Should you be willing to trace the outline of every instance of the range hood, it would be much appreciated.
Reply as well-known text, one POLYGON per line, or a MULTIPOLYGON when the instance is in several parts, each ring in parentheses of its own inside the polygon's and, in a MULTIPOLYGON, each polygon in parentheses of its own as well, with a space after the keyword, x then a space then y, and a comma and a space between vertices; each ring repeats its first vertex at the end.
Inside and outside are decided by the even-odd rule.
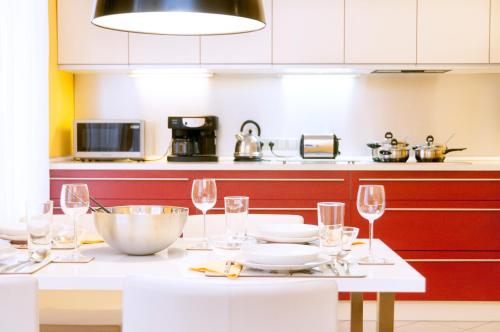
POLYGON ((448 69, 377 69, 372 71, 371 70, 371 74, 442 74, 452 71, 448 69))

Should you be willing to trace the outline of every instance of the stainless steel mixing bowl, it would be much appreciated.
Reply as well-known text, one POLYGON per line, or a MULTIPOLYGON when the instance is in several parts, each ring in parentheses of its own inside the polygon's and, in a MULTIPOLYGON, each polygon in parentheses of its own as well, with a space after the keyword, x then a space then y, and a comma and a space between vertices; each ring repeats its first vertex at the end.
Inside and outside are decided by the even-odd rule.
POLYGON ((107 213, 101 209, 97 209, 94 215, 95 225, 98 232, 105 242, 115 249, 123 253, 131 255, 150 255, 156 253, 165 249, 171 245, 179 238, 183 231, 189 212, 188 208, 168 206, 119 206, 110 208, 111 213, 107 213))

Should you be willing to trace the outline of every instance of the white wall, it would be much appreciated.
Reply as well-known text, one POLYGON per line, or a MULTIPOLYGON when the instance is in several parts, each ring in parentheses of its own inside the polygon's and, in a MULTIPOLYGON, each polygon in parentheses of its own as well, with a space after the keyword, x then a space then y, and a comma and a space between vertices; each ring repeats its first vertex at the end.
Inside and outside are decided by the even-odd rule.
POLYGON ((355 77, 343 76, 215 76, 211 78, 147 77, 130 77, 126 75, 101 75, 79 74, 76 78, 76 118, 139 118, 147 120, 147 155, 161 155, 166 151, 171 135, 167 127, 167 117, 174 115, 218 115, 220 122, 218 154, 226 156, 232 155, 235 141, 234 134, 238 132, 241 123, 247 119, 254 119, 262 126, 262 137, 300 138, 301 133, 322 133, 333 132, 342 138, 341 149, 343 155, 369 155, 370 151, 364 144, 368 141, 382 138, 385 131, 392 130, 398 138, 406 138, 413 144, 423 142, 427 134, 433 134, 441 143, 453 133, 457 135, 448 145, 452 147, 468 147, 467 151, 455 154, 455 156, 500 156, 500 74, 400 75, 379 76, 367 75, 355 77))

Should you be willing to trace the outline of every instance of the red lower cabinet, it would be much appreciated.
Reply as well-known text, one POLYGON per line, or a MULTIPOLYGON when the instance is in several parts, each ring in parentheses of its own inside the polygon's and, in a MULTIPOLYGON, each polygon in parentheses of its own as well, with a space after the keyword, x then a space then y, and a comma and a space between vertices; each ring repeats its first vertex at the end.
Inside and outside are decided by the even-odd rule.
POLYGON ((495 251, 491 252, 398 252, 404 258, 418 271, 426 278, 426 293, 422 294, 398 294, 396 299, 405 300, 429 300, 452 301, 500 301, 500 289, 499 285, 500 275, 500 251, 495 251))
POLYGON ((427 279, 427 290, 426 294, 400 294, 397 299, 418 300, 467 300, 500 301, 500 236, 500 172, 486 172, 366 171, 212 171, 202 170, 180 171, 144 170, 136 171, 118 170, 51 170, 51 197, 55 202, 55 213, 60 213, 59 199, 62 183, 88 183, 91 194, 107 206, 134 204, 157 204, 190 207, 190 214, 198 214, 191 201, 191 185, 194 178, 208 177, 216 179, 218 188, 218 203, 210 213, 224 213, 224 196, 243 195, 249 196, 251 213, 272 214, 301 214, 308 224, 317 224, 316 204, 321 201, 340 201, 346 203, 345 225, 360 227, 360 237, 368 237, 368 222, 360 217, 356 207, 356 194, 359 184, 381 184, 385 186, 387 199, 385 213, 375 224, 375 237, 381 239, 395 250, 427 279))

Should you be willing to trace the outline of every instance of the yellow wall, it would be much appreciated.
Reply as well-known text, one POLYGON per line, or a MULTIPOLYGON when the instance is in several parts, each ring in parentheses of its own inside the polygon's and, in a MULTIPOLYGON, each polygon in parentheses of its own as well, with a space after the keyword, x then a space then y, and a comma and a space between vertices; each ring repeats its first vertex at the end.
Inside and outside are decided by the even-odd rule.
POLYGON ((58 157, 71 155, 72 127, 74 116, 74 75, 69 73, 58 70, 57 27, 57 0, 49 0, 50 49, 49 72, 49 104, 50 130, 49 135, 50 157, 58 157))

